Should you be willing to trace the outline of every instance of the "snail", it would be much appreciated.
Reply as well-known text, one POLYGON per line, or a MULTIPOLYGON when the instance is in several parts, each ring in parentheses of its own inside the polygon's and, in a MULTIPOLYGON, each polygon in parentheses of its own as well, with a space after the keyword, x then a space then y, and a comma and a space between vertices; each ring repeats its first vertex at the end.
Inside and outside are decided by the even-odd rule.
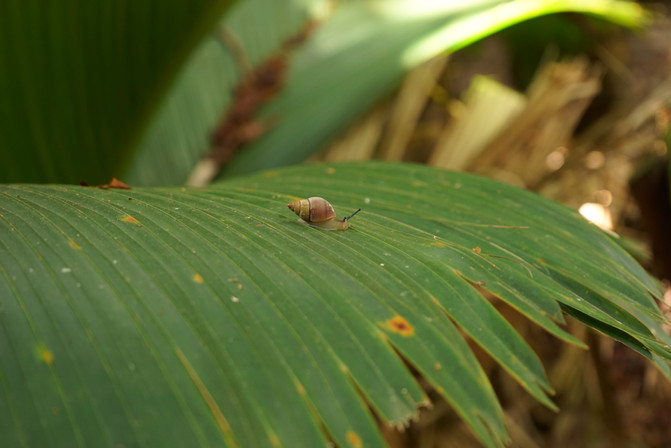
POLYGON ((337 219, 333 208, 329 202, 320 197, 312 197, 307 199, 302 199, 289 203, 288 207, 306 223, 311 226, 329 230, 346 230, 349 226, 348 220, 358 213, 361 209, 356 210, 355 212, 341 220, 337 219))

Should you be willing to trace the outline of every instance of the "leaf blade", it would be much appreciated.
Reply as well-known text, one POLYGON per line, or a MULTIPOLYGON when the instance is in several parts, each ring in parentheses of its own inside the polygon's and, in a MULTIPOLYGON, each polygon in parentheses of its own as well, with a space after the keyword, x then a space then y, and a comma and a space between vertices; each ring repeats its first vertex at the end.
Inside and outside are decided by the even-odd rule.
POLYGON ((635 269, 625 273, 617 266, 624 255, 611 240, 573 213, 530 194, 474 176, 411 165, 371 162, 292 168, 225 182, 202 189, 136 188, 129 190, 105 190, 67 186, 0 186, 0 264, 8 298, 0 295, 1 327, 14 348, 0 350, 2 392, 9 396, 1 417, 23 441, 59 440, 73 444, 106 443, 222 444, 227 446, 282 443, 322 444, 331 439, 343 446, 358 440, 375 445, 382 443, 367 405, 388 423, 403 424, 428 400, 404 362, 409 363, 438 390, 487 446, 499 446, 507 439, 499 403, 465 338, 478 342, 541 402, 550 388, 536 355, 468 282, 481 281, 504 301, 529 304, 527 316, 560 336, 556 303, 586 311, 596 326, 646 353, 664 370, 665 340, 654 333, 656 323, 646 319, 649 279, 635 269), (362 207, 346 232, 327 232, 301 224, 285 206, 292 198, 315 195, 329 197, 338 213, 362 207), (587 285, 599 294, 591 299, 581 290, 587 285), (578 265, 572 255, 578 249, 585 251, 578 265), (565 272, 581 281, 562 281, 565 272), (576 272, 576 265, 597 273, 576 272), (584 299, 584 308, 577 307, 575 298, 584 299), (621 281, 633 286, 618 290, 621 281))

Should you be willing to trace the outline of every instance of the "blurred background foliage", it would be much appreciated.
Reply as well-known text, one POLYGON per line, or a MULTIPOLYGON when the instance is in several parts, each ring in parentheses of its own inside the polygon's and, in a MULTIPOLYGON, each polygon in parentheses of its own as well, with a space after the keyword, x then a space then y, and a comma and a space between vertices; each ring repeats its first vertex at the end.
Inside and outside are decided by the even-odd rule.
MULTIPOLYGON (((663 3, 648 4, 649 16, 635 3, 598 1, 508 2, 482 0, 475 2, 409 2, 237 1, 98 2, 89 4, 70 0, 54 6, 8 1, 0 4, 0 182, 105 183, 114 175, 133 185, 172 185, 205 183, 218 175, 220 165, 227 176, 299 162, 378 159, 411 161, 482 174, 536 191, 573 207, 604 228, 625 236, 621 241, 655 276, 671 279, 671 218, 668 150, 671 97, 671 25, 663 3), (512 5, 522 8, 509 17, 512 5), (635 31, 618 25, 641 26, 635 31), (545 15, 558 10, 572 13, 545 15)), ((624 347, 570 322, 569 328, 593 348, 589 353, 556 342, 527 322, 509 317, 544 360, 562 412, 556 416, 529 399, 483 355, 483 361, 503 403, 515 446, 670 446, 670 385, 641 358, 624 347)), ((435 406, 404 432, 386 430, 391 446, 478 446, 440 397, 432 395, 435 406)))

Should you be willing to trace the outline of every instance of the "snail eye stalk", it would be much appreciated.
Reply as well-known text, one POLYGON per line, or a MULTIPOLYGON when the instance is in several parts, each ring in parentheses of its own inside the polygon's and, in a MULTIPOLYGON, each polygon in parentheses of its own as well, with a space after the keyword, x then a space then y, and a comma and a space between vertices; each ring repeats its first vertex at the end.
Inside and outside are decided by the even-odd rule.
POLYGON ((361 208, 359 208, 359 209, 355 211, 355 212, 348 216, 343 219, 343 221, 347 221, 348 220, 354 216, 361 211, 361 208))

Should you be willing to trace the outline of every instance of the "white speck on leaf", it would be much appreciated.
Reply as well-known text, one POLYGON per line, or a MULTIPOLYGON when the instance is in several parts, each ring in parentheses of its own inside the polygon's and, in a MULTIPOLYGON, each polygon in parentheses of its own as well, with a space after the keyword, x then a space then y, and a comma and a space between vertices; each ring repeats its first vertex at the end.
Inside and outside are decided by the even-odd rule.
POLYGON ((72 270, 71 268, 67 267, 63 267, 61 270, 62 273, 66 274, 71 272, 72 270))

